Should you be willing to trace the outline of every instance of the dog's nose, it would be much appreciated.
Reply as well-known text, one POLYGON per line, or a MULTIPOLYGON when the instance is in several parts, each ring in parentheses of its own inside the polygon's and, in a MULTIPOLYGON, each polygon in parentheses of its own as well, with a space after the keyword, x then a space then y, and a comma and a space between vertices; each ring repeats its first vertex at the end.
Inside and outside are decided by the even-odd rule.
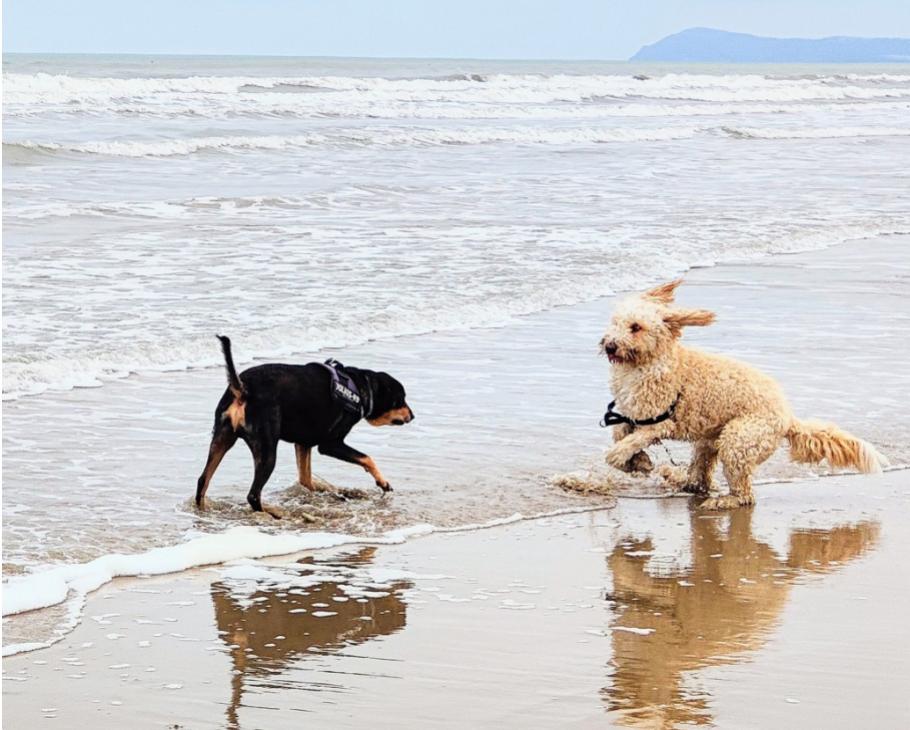
POLYGON ((602 344, 605 353, 609 355, 614 355, 617 351, 617 347, 615 343, 611 342, 604 341, 602 344))

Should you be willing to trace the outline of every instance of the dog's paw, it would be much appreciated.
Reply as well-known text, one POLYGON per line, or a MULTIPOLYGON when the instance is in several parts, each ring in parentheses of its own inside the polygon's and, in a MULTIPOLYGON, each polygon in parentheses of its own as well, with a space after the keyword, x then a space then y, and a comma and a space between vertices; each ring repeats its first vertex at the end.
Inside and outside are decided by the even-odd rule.
POLYGON ((385 493, 393 491, 393 489, 389 482, 385 480, 377 480, 376 485, 385 493))
POLYGON ((688 470, 682 467, 673 466, 668 464, 663 464, 658 467, 658 474, 664 483, 669 487, 683 491, 688 491, 688 470))
POLYGON ((719 496, 710 498, 701 503, 700 508, 704 510, 714 511, 718 511, 735 509, 741 506, 748 506, 754 504, 754 497, 750 495, 742 497, 730 494, 730 495, 719 496))
POLYGON ((647 453, 643 451, 636 452, 630 457, 621 451, 611 450, 605 455, 605 460, 608 465, 618 470, 628 473, 649 474, 653 469, 653 464, 647 453))
POLYGON ((620 451, 616 450, 609 450, 605 457, 605 462, 610 466, 618 470, 624 471, 628 471, 628 465, 629 461, 626 455, 620 451))
POLYGON ((627 470, 634 473, 649 474, 653 469, 653 463, 648 454, 643 451, 639 451, 627 463, 627 470))

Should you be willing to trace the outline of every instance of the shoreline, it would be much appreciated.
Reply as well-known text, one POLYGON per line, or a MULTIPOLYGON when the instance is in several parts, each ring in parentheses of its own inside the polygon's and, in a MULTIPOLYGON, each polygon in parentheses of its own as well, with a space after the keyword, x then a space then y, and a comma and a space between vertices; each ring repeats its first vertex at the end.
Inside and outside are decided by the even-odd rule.
POLYGON ((860 719, 891 727, 906 716, 905 678, 910 675, 910 632, 889 607, 907 585, 894 571, 909 547, 910 483, 904 473, 890 473, 879 478, 844 476, 813 483, 770 485, 757 506, 724 515, 701 515, 685 500, 621 500, 616 509, 509 524, 484 533, 439 534, 397 545, 344 547, 256 561, 246 560, 167 576, 116 580, 89 597, 89 616, 64 642, 40 652, 3 659, 5 720, 19 727, 52 720, 110 728, 129 719, 137 727, 295 727, 301 712, 320 725, 355 727, 371 716, 381 728, 406 718, 436 727, 455 727, 507 718, 528 727, 652 727, 711 721, 722 727, 812 726, 824 718, 831 728, 850 728, 860 719))
MULTIPOLYGON (((526 464, 522 471, 508 476, 511 481, 503 484, 518 484, 530 482, 529 497, 515 503, 518 507, 507 511, 508 503, 502 505, 501 514, 494 513, 484 519, 471 519, 477 515, 482 515, 483 504, 479 505, 475 514, 464 510, 463 506, 459 506, 459 512, 449 517, 455 521, 449 523, 426 518, 427 512, 412 506, 412 500, 420 493, 409 493, 409 484, 405 482, 405 494, 400 497, 405 509, 413 510, 399 519, 400 524, 392 523, 388 529, 365 534, 358 534, 343 530, 336 536, 348 543, 361 542, 381 543, 389 535, 394 535, 411 530, 426 533, 430 531, 441 532, 476 529, 478 523, 487 523, 494 525, 512 520, 515 514, 519 513, 533 520, 540 512, 551 514, 595 511, 611 505, 612 501, 603 501, 595 503, 592 499, 570 495, 552 494, 552 487, 548 487, 542 479, 545 474, 552 475, 568 469, 585 468, 586 460, 578 461, 580 455, 585 454, 595 461, 603 446, 605 436, 592 428, 584 417, 586 406, 580 402, 572 407, 572 418, 582 415, 582 421, 578 424, 566 421, 574 429, 567 432, 573 445, 571 449, 551 451, 551 458, 540 462, 552 461, 542 474, 526 464), (575 443, 579 437, 583 439, 575 443)), ((686 301, 708 300, 708 305, 714 300, 715 306, 725 301, 727 289, 742 291, 742 280, 750 281, 749 287, 758 292, 756 301, 749 306, 757 311, 765 311, 767 296, 762 294, 762 287, 772 286, 785 293, 791 285, 782 282, 772 274, 777 270, 785 272, 785 282, 788 277, 797 276, 806 263, 816 268, 823 265, 827 267, 820 276, 827 276, 828 271, 849 270, 853 260, 866 246, 877 246, 885 262, 882 266, 882 271, 888 270, 886 251, 896 242, 899 246, 907 243, 907 237, 891 237, 862 242, 854 242, 853 246, 835 245, 824 250, 825 256, 815 257, 811 254, 801 253, 784 258, 773 257, 746 264, 726 264, 693 270, 690 276, 690 286, 683 289, 683 296, 686 301), (769 277, 767 285, 762 282, 763 277, 769 277)), ((475 345, 477 353, 485 353, 498 342, 503 330, 508 334, 517 336, 516 331, 526 333, 520 336, 536 341, 542 333, 563 331, 567 323, 583 330, 584 342, 591 335, 590 313, 594 313, 596 319, 607 316, 597 314, 607 300, 599 299, 592 302, 525 317, 521 323, 503 328, 472 330, 468 336, 463 332, 452 333, 448 332, 436 333, 431 336, 411 336, 404 339, 403 347, 412 347, 429 339, 440 340, 444 348, 450 343, 464 342, 465 337, 487 344, 475 345), (543 323, 548 323, 541 329, 543 323)), ((229 514, 231 521, 208 525, 204 522, 188 523, 182 539, 175 543, 164 543, 178 553, 184 551, 187 537, 211 532, 212 527, 217 529, 216 534, 207 534, 208 538, 216 537, 238 523, 253 529, 266 528, 269 534, 264 534, 263 539, 279 539, 282 534, 289 535, 288 531, 300 526, 293 522, 277 525, 255 520, 241 508, 234 517, 235 507, 231 503, 229 514)), ((783 481, 798 482, 819 471, 795 470, 778 454, 777 462, 771 465, 771 477, 768 471, 759 474, 758 484, 779 483, 783 481)), ((809 405, 797 408, 800 412, 818 410, 819 395, 824 395, 825 385, 822 380, 819 387, 806 393, 804 379, 801 372, 789 370, 779 373, 772 370, 776 376, 782 375, 790 380, 803 386, 802 398, 809 405)), ((881 418, 882 408, 886 414, 896 413, 891 402, 887 401, 878 405, 863 416, 864 420, 858 428, 858 432, 866 433, 872 424, 881 418)), ((80 577, 89 588, 89 592, 99 585, 117 576, 117 570, 111 571, 99 582, 97 577, 78 576, 79 562, 63 569, 64 574, 72 569, 77 576, 76 585, 80 577)), ((833 420, 844 422, 845 414, 852 414, 850 404, 841 402, 836 404, 830 415, 833 420)), ((196 372, 192 384, 185 389, 195 389, 198 383, 218 380, 217 372, 196 372)), ((646 498, 661 493, 644 488, 642 484, 632 484, 628 489, 620 491, 619 494, 637 493, 646 498)), ((74 404, 86 400, 90 403, 97 398, 97 388, 82 393, 74 394, 67 400, 74 404)), ((598 373, 606 368, 591 355, 590 362, 583 363, 590 377, 602 377, 598 373)), ((490 495, 495 494, 496 482, 482 463, 477 472, 480 477, 491 484, 486 493, 490 495)), ((413 471, 418 459, 416 451, 400 456, 399 463, 413 471)), ((724 343, 730 336, 730 331, 714 328, 717 338, 713 341, 718 349, 726 349, 724 343)), ((898 451, 895 462, 898 467, 910 465, 909 448, 905 442, 906 451, 898 451)), ((129 553, 125 560, 136 565, 142 565, 142 551, 116 550, 129 553)), ((434 490, 430 489, 427 494, 427 499, 432 499, 436 513, 440 515, 445 512, 445 503, 435 505, 439 498, 434 490)), ((527 417, 519 414, 514 420, 517 426, 527 439, 527 417)), ((354 350, 377 351, 383 349, 381 342, 368 344, 354 350)), ((447 434, 458 428, 456 423, 446 426, 440 434, 440 439, 448 439, 447 434)), ((287 494, 288 504, 295 505, 300 496, 291 489, 287 494)), ((901 433, 910 432, 905 418, 901 430, 889 435, 893 438, 902 438, 901 433)), ((301 535, 302 539, 319 539, 323 532, 306 532, 301 535)), ((538 430, 542 433, 553 428, 559 428, 559 423, 541 424, 538 430)), ((835 382, 841 379, 837 364, 833 363, 831 375, 835 382)), ((427 472, 425 476, 417 475, 414 480, 424 481, 433 479, 434 472, 427 472)), ((885 441, 889 455, 894 456, 894 447, 899 442, 885 441)), ((687 452, 687 446, 675 445, 672 451, 679 455, 687 452)), ((67 603, 74 606, 82 600, 76 595, 70 594, 67 603)), ((893 360, 888 352, 882 352, 881 358, 893 365, 893 360)), ((23 618, 30 622, 29 614, 23 614, 12 620, 19 623, 23 618)), ((489 425, 489 433, 494 433, 500 428, 495 422, 489 425)), ((511 471, 507 462, 497 467, 500 471, 511 471)), ((479 504, 485 498, 482 492, 473 497, 479 504)), ((464 502, 457 494, 452 497, 454 504, 464 502)), ((161 572, 147 567, 143 570, 134 570, 134 572, 161 572)), ((464 428, 476 429, 475 425, 465 422, 464 428)), ((186 569, 194 566, 191 561, 181 566, 186 569)), ((478 450, 483 439, 482 432, 478 437, 478 450)), ((748 322, 750 309, 742 315, 748 322)), ((133 383, 127 390, 134 389, 139 384, 133 383)), ((17 582, 23 579, 13 576, 12 581, 17 582)), ((158 551, 166 551, 170 548, 162 546, 158 551)), ((543 368, 548 367, 538 360, 538 365, 543 368)), ((799 398, 794 398, 794 404, 799 406, 799 398)), ((350 474, 342 471, 332 472, 334 481, 334 473, 350 474)), ((140 387, 139 398, 145 390, 140 387)), ((412 368, 416 369, 420 366, 416 362, 412 368)), ((758 366, 764 365, 759 357, 758 366)), ((223 512, 214 516, 224 517, 223 512)), ((238 487, 242 490, 242 478, 238 487)), ((767 357, 766 353, 755 353, 767 357)), ((333 531, 329 523, 328 532, 333 531)), ((736 329, 734 323, 729 328, 736 329)), ((311 547, 298 543, 302 547, 311 547)), ((894 250, 889 254, 894 257, 894 250)), ((280 481, 273 486, 281 485, 280 481)), ((606 372, 603 376, 605 384, 606 372)), ((190 456, 196 456, 194 451, 190 456)))

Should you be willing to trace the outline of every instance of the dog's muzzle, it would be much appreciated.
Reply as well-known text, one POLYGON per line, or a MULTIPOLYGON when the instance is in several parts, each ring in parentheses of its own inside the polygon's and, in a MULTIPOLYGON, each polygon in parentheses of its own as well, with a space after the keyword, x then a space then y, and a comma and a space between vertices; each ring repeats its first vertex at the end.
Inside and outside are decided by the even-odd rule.
POLYGON ((404 425, 412 421, 416 418, 411 408, 408 405, 408 416, 404 419, 393 419, 392 422, 393 425, 404 425))
POLYGON ((622 358, 618 354, 618 348, 615 343, 609 342, 602 342, 602 348, 604 353, 608 358, 611 364, 613 363, 622 361, 622 358))

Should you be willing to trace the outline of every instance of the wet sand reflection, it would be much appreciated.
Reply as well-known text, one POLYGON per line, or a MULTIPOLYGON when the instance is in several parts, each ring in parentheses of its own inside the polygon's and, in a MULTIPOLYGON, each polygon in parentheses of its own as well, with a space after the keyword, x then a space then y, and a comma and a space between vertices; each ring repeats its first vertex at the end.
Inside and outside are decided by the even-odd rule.
POLYGON ((226 714, 228 728, 240 728, 238 710, 242 706, 244 690, 254 683, 260 687, 279 687, 281 683, 276 676, 285 672, 292 663, 320 653, 363 643, 378 637, 395 633, 406 626, 406 605, 399 593, 412 586, 409 581, 391 581, 381 589, 368 591, 368 595, 352 596, 344 591, 346 571, 371 564, 376 548, 368 547, 350 555, 319 563, 306 559, 300 562, 306 566, 297 575, 320 574, 331 568, 337 581, 327 581, 305 588, 277 589, 267 585, 238 597, 228 583, 220 582, 212 584, 211 593, 219 635, 228 647, 232 666, 231 695, 226 714))
POLYGON ((611 629, 613 651, 610 685, 602 691, 607 710, 620 724, 633 727, 665 728, 712 724, 710 694, 687 681, 686 674, 706 667, 743 662, 743 655, 762 646, 776 626, 793 584, 811 574, 825 574, 856 558, 874 546, 879 536, 879 523, 869 521, 842 525, 829 529, 796 529, 790 532, 787 555, 781 555, 752 535, 752 509, 738 509, 727 518, 706 518, 690 512, 691 564, 683 568, 648 566, 653 545, 651 538, 620 540, 607 559, 613 582, 612 600, 614 612, 611 629), (648 634, 629 632, 628 628, 655 630, 648 634))

